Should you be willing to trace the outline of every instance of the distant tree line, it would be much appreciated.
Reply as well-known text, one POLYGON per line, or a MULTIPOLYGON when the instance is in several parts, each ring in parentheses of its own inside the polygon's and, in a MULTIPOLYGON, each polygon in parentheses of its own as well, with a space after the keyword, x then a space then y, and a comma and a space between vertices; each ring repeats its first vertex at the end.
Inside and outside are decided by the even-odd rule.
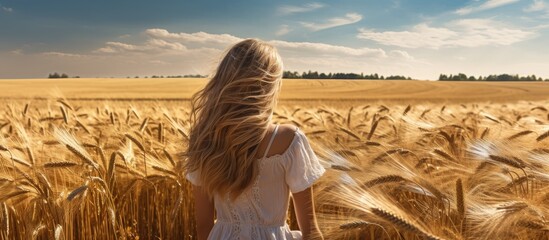
MULTIPOLYGON (((50 73, 48 76, 48 78, 52 79, 63 78, 69 78, 69 76, 65 73, 60 73, 54 72, 56 73, 50 73)), ((72 78, 80 78, 79 76, 75 76, 72 78)))
POLYGON ((383 80, 410 80, 413 78, 404 76, 397 75, 393 75, 385 77, 376 73, 372 74, 368 74, 360 73, 361 74, 353 73, 327 73, 329 74, 324 73, 320 73, 316 71, 311 71, 300 73, 296 71, 283 71, 283 78, 290 79, 360 79, 383 80))
MULTIPOLYGON (((193 74, 189 74, 187 75, 166 75, 168 76, 160 75, 153 75, 149 77, 151 78, 204 78, 208 77, 207 75, 193 74)), ((135 78, 142 78, 139 76, 135 76, 135 78)), ((148 76, 144 76, 144 78, 149 78, 148 76)), ((126 78, 130 78, 129 76, 126 78)))
MULTIPOLYGON (((195 74, 192 74, 188 75, 166 75, 168 76, 160 75, 153 75, 149 78, 206 78, 209 76, 205 75, 195 74)), ((65 73, 60 73, 54 72, 56 73, 50 73, 48 76, 48 78, 52 79, 65 78, 71 78, 69 75, 65 73)), ((80 76, 73 76, 72 78, 80 78, 80 76)), ((140 76, 136 76, 133 78, 141 78, 140 76)), ((148 78, 150 77, 149 76, 145 76, 142 78, 148 78)), ((132 78, 129 76, 125 77, 128 78, 132 78)), ((113 78, 115 77, 110 77, 113 78)))
POLYGON ((154 75, 150 77, 152 78, 205 78, 208 76, 206 75, 194 74, 191 74, 187 75, 175 75, 161 76, 163 75, 158 76, 154 75))
MULTIPOLYGON (((286 71, 283 72, 283 78, 290 79, 358 79, 381 80, 411 80, 411 77, 396 75, 384 76, 376 73, 372 74, 356 73, 342 73, 338 72, 334 73, 320 73, 317 71, 313 71, 309 70, 308 72, 286 71)), ((474 77, 476 76, 468 76, 462 72, 455 75, 440 74, 438 80, 441 81, 549 81, 549 79, 544 80, 540 77, 533 75, 524 76, 505 74, 482 76, 474 77)), ((195 74, 189 74, 185 75, 152 75, 150 78, 207 78, 207 75, 195 74)), ((63 78, 69 78, 69 75, 65 73, 58 73, 57 72, 48 74, 48 78, 52 79, 63 78)), ((74 76, 71 78, 81 78, 78 76, 74 76)), ((135 76, 135 78, 142 78, 139 76, 135 76)), ((143 78, 149 78, 148 75, 143 78)), ((127 78, 132 78, 128 76, 127 78)))
MULTIPOLYGON (((496 75, 480 76, 477 78, 474 76, 468 76, 463 73, 458 73, 460 74, 452 75, 440 74, 438 81, 543 81, 542 77, 537 77, 534 75, 528 76, 524 76, 505 74, 496 75)), ((549 81, 549 79, 545 79, 545 81, 549 81)))

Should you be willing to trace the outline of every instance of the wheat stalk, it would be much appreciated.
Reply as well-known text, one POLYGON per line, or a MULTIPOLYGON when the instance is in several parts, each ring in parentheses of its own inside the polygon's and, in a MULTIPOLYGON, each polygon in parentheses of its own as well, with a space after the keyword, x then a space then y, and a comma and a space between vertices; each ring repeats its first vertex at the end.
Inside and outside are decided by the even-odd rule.
POLYGON ((132 141, 142 152, 145 152, 145 148, 142 143, 133 136, 129 134, 125 134, 125 137, 132 141))
POLYGON ((506 165, 521 169, 525 167, 524 165, 517 161, 512 159, 501 156, 493 155, 489 155, 489 159, 490 159, 497 162, 502 163, 506 165))
POLYGON ((25 194, 30 193, 30 191, 28 190, 18 190, 18 191, 7 193, 9 194, 4 194, 1 196, 0 197, 0 202, 4 202, 14 197, 16 197, 25 194))
POLYGON ((414 233, 424 237, 427 239, 432 240, 437 240, 441 238, 439 238, 434 236, 420 229, 420 228, 409 221, 397 215, 387 211, 377 208, 371 208, 371 212, 382 219, 391 223, 402 230, 414 233))
POLYGON ((76 120, 77 127, 78 126, 82 127, 82 130, 83 128, 85 132, 89 134, 91 133, 89 129, 81 122, 78 120, 76 120))
POLYGON ((342 131, 355 139, 360 141, 361 139, 361 137, 349 130, 342 127, 339 127, 338 130, 342 131))
POLYGON ((512 140, 522 136, 528 135, 529 134, 534 132, 530 130, 525 130, 523 131, 522 131, 518 133, 514 134, 507 138, 507 140, 512 140))
POLYGON ((62 107, 64 106, 60 106, 60 110, 62 114, 63 119, 66 125, 67 123, 68 125, 68 118, 66 110, 62 107))
POLYGON ((376 129, 379 122, 379 119, 375 119, 374 117, 373 121, 374 121, 371 127, 370 131, 367 136, 367 140, 371 140, 372 137, 376 129))
POLYGON ((367 227, 373 224, 365 221, 352 221, 354 222, 350 222, 342 224, 339 227, 339 229, 346 230, 359 229, 367 227))
POLYGON ((536 142, 537 140, 538 142, 543 140, 548 137, 549 137, 549 131, 546 131, 546 132, 542 134, 536 138, 536 142))
POLYGON ((420 118, 424 118, 426 114, 430 112, 431 110, 432 109, 427 109, 425 110, 424 110, 420 116, 420 118))
POLYGON ((23 116, 25 117, 28 112, 29 106, 28 102, 27 104, 26 102, 24 109, 22 113, 23 116))
POLYGON ((370 188, 376 185, 388 183, 396 183, 406 181, 406 179, 398 175, 384 175, 386 176, 381 176, 368 181, 361 186, 365 188, 370 188))
POLYGON ((60 161, 56 162, 49 162, 44 164, 43 166, 46 168, 67 168, 77 166, 78 164, 73 162, 67 161, 60 161))
POLYGON ((67 200, 70 201, 71 201, 78 196, 85 194, 89 187, 88 185, 82 185, 74 190, 67 196, 67 200))
POLYGON ((351 128, 351 120, 353 108, 352 106, 348 111, 346 122, 346 124, 347 128, 351 128))
POLYGON ((164 126, 162 122, 160 124, 159 122, 158 129, 158 142, 163 143, 163 136, 164 126))
POLYGON ((69 104, 68 103, 65 99, 59 99, 56 101, 65 107, 71 110, 72 111, 74 111, 74 108, 69 104))
POLYGON ((530 229, 536 230, 549 231, 549 227, 545 224, 544 223, 530 220, 520 220, 515 224, 518 226, 530 229))
POLYGON ((173 176, 177 176, 177 174, 173 171, 160 166, 153 165, 152 168, 158 171, 169 174, 173 176))
POLYGON ((407 114, 411 109, 412 108, 411 105, 408 105, 405 109, 403 113, 401 114, 404 116, 408 115, 407 114))
POLYGON ((456 181, 456 196, 457 208, 460 218, 462 218, 462 220, 465 216, 465 210, 464 195, 462 182, 460 178, 459 177, 456 181))
POLYGON ((437 149, 433 150, 434 153, 438 155, 443 157, 444 158, 453 162, 456 162, 457 160, 449 154, 444 151, 440 149, 437 149))
POLYGON ((109 116, 111 124, 114 125, 115 125, 115 117, 113 112, 110 112, 109 116))
POLYGON ((480 137, 480 139, 484 139, 489 133, 490 129, 488 127, 484 129, 480 137))
POLYGON ((91 158, 88 153, 83 150, 77 149, 72 146, 68 144, 66 144, 65 147, 71 152, 77 156, 87 164, 91 166, 96 169, 98 169, 99 165, 93 160, 91 158))
POLYGON ((533 108, 532 107, 531 111, 538 110, 540 110, 545 112, 549 111, 544 107, 542 106, 538 106, 533 108))
POLYGON ((164 148, 163 151, 164 154, 167 158, 173 167, 177 166, 176 165, 176 164, 173 158, 169 152, 164 148))

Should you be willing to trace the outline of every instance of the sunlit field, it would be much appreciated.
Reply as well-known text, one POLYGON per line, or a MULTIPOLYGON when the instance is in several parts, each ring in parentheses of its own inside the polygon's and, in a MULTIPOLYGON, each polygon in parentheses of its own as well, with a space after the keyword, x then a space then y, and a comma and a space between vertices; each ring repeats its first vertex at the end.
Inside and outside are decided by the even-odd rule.
MULTIPOLYGON (((304 80, 284 79, 282 86, 282 91, 280 96, 281 100, 348 100, 388 101, 411 101, 418 102, 433 101, 440 103, 445 101, 454 102, 491 101, 544 100, 548 99, 549 85, 545 82, 491 82, 487 81, 475 82, 455 82, 425 81, 393 80, 304 80)), ((116 78, 95 78, 91 79, 32 79, 0 80, 0 98, 11 99, 46 98, 54 96, 63 96, 69 99, 108 100, 145 100, 185 100, 190 98, 192 94, 204 86, 206 79, 178 78, 140 78, 136 79, 116 78)))
MULTIPOLYGON (((321 229, 326 239, 549 239, 549 83, 443 82, 411 81, 350 81, 284 80, 280 103, 275 112, 274 122, 296 124, 306 134, 328 171, 315 186, 316 205, 321 229)), ((206 82, 202 79, 72 79, 68 80, 1 80, 0 149, 0 239, 196 239, 191 188, 181 168, 188 139, 189 119, 189 97, 206 82)), ((298 228, 291 210, 288 219, 291 228, 298 228)))

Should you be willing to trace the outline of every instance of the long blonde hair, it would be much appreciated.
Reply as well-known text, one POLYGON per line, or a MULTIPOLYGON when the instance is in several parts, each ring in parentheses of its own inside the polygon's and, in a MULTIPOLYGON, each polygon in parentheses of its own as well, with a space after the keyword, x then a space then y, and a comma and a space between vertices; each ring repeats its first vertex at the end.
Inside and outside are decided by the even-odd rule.
POLYGON ((243 192, 255 179, 258 171, 256 157, 259 144, 266 135, 280 87, 283 66, 280 56, 274 47, 264 42, 254 39, 248 39, 240 42, 231 47, 226 53, 213 76, 207 84, 205 88, 193 95, 191 102, 192 107, 190 137, 189 146, 186 154, 188 158, 185 167, 188 172, 198 171, 200 184, 206 193, 211 197, 216 193, 222 196, 228 194, 232 200, 243 192))

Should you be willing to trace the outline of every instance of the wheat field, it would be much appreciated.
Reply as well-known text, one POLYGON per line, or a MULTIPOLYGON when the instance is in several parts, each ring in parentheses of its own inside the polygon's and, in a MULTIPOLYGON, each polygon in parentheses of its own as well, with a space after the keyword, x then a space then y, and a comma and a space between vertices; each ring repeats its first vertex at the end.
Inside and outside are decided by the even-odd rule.
MULTIPOLYGON (((549 239, 549 113, 548 84, 510 83, 448 83, 397 81, 384 82, 374 81, 285 81, 273 122, 291 123, 300 127, 310 140, 327 171, 315 186, 316 205, 321 229, 326 239, 549 239)), ((183 83, 178 82, 172 89, 167 86, 130 85, 125 88, 124 82, 106 84, 79 79, 87 84, 79 85, 73 80, 62 82, 52 90, 47 88, 55 84, 11 80, 0 83, 4 90, 0 120, 0 239, 195 239, 193 206, 189 183, 185 179, 181 169, 183 158, 177 156, 186 148, 189 125, 189 94, 199 88, 205 80, 197 80, 176 95, 183 83)), ((287 220, 292 228, 298 227, 291 210, 287 220)), ((158 83, 175 81, 167 78, 158 83)))
MULTIPOLYGON (((307 100, 311 101, 324 100, 339 101, 343 100, 350 101, 356 100, 400 102, 404 101, 425 102, 441 101, 456 102, 489 101, 547 100, 549 91, 549 84, 545 82, 457 82, 393 80, 306 80, 284 79, 280 98, 284 100, 307 100)), ((73 79, 6 79, 0 80, 1 89, 0 98, 9 99, 47 98, 61 95, 69 99, 106 100, 126 100, 130 99, 139 100, 187 100, 195 92, 205 85, 207 79, 183 78, 139 78, 135 79, 119 78, 77 78, 73 79)))

